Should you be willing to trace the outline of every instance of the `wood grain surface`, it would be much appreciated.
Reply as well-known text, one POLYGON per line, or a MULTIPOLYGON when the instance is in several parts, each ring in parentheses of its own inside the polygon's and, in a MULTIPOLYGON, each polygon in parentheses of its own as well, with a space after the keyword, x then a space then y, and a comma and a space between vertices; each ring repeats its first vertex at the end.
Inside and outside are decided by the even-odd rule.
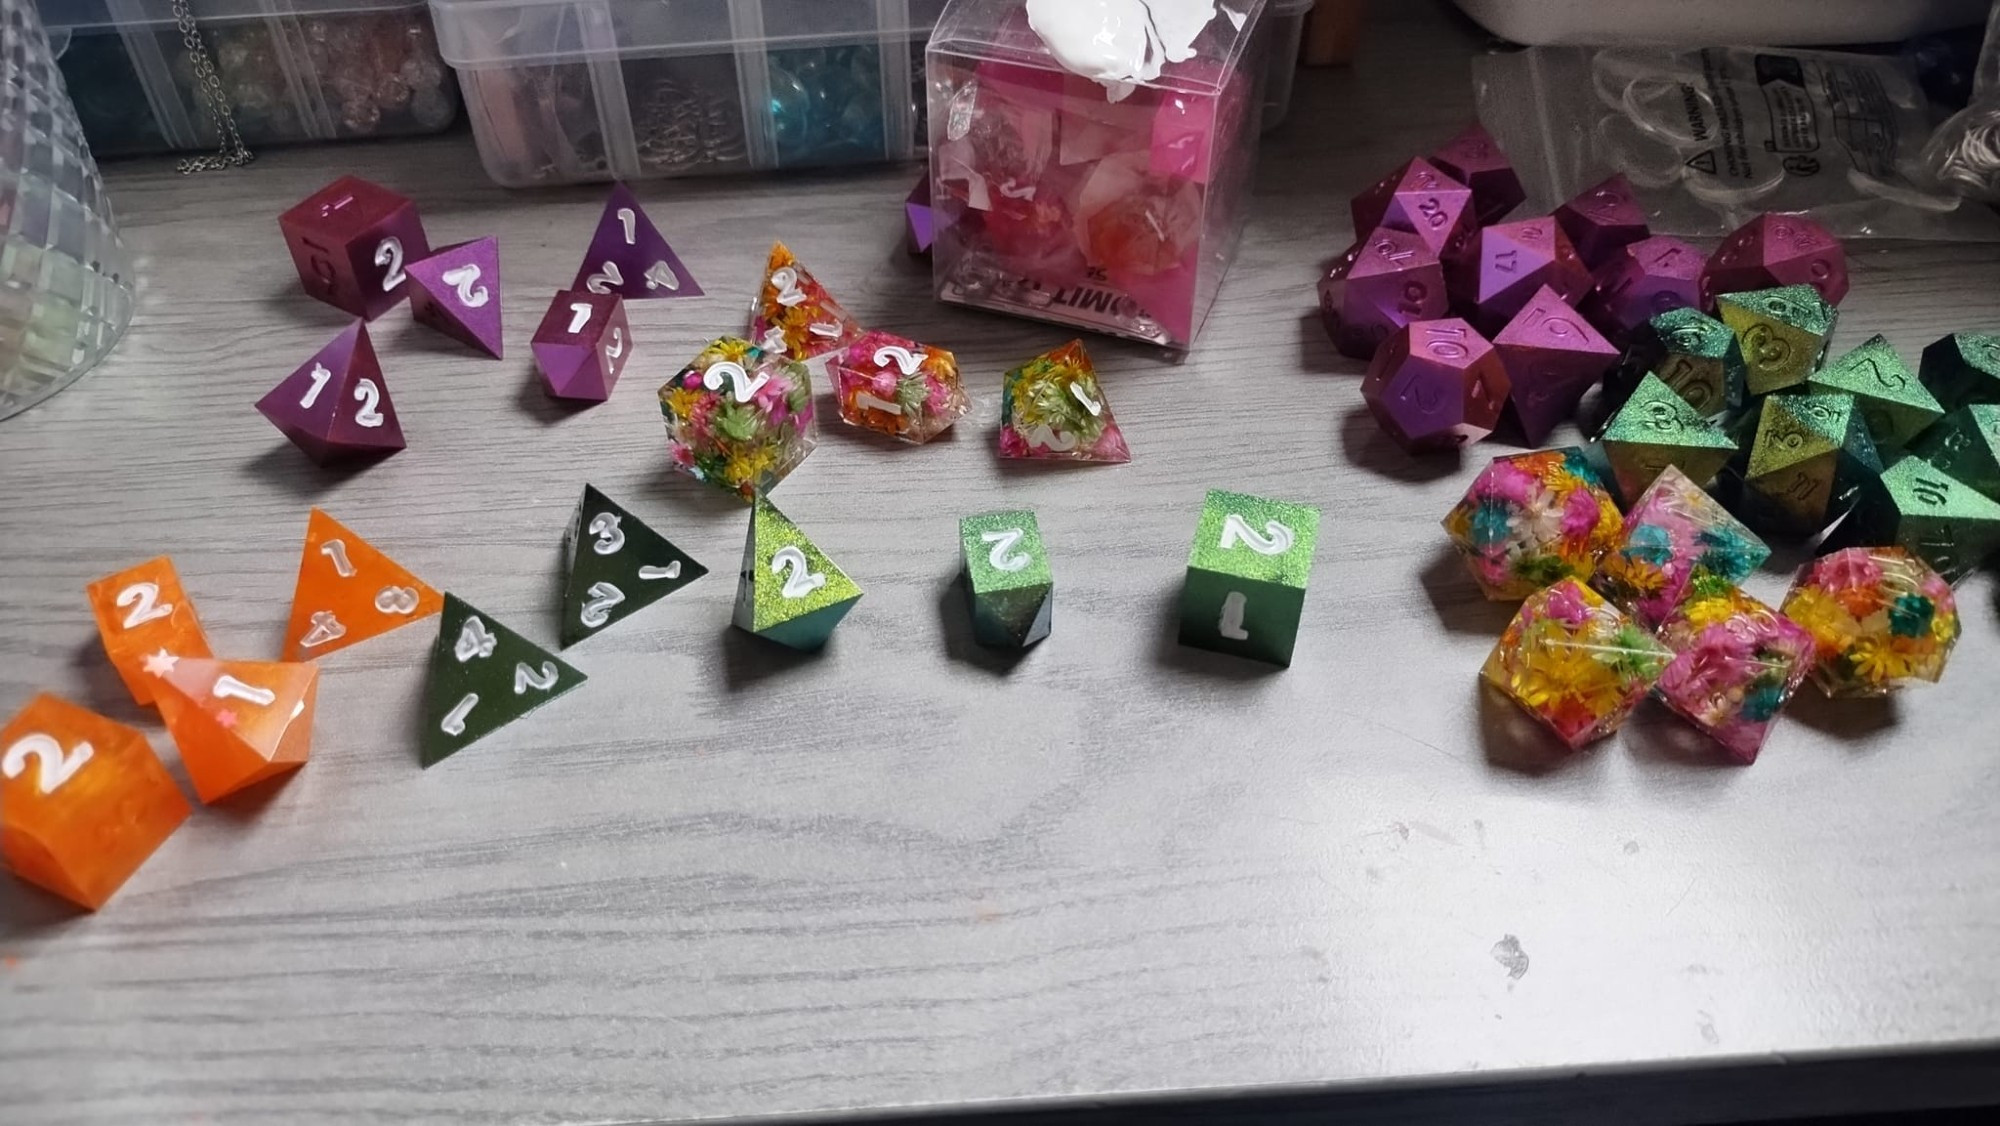
MULTIPOLYGON (((485 183, 468 137, 266 153, 246 171, 181 179, 166 160, 113 166, 108 182, 146 276, 139 317, 113 361, 0 433, 0 713, 50 689, 143 727, 178 772, 172 744, 125 696, 101 653, 81 590, 95 577, 163 552, 174 557, 220 653, 270 659, 280 646, 309 506, 320 505, 421 574, 544 644, 555 639, 561 535, 586 480, 634 510, 717 573, 568 653, 588 685, 429 772, 415 758, 428 622, 325 659, 313 761, 285 783, 197 812, 99 915, 79 915, 11 880, 0 881, 0 1122, 618 1122, 1264 1087, 1319 1093, 1460 1084, 1457 1121, 1592 1121, 1617 1091, 1637 1123, 1712 1116, 1719 1089, 1768 1106, 1918 1105, 2000 1098, 2000 768, 1992 720, 2000 641, 1991 575, 1961 586, 1967 633, 1944 684, 1883 705, 1802 698, 1753 768, 1728 768, 1655 705, 1596 750, 1565 758, 1476 688, 1476 670, 1510 614, 1481 600, 1436 526, 1484 458, 1410 461, 1379 435, 1312 311, 1317 270, 1350 240, 1346 197, 1466 119, 1468 34, 1419 5, 1385 12, 1352 71, 1304 73, 1294 119, 1266 145, 1250 231, 1203 343, 1185 362, 1110 340, 1089 343, 1136 460, 1119 469, 1004 465, 993 454, 1001 371, 1068 338, 1060 329, 940 307, 897 242, 911 170, 641 185, 639 195, 711 297, 630 305, 637 358, 611 402, 585 411, 554 405, 534 377, 526 341, 554 289, 571 280, 603 201, 602 187, 510 194, 485 183), (727 628, 746 510, 669 472, 654 389, 710 337, 737 330, 770 241, 783 237, 862 321, 957 350, 977 405, 952 435, 924 449, 893 448, 832 423, 776 499, 867 591, 824 655, 794 656, 727 628), (500 235, 510 358, 491 363, 391 312, 372 329, 411 448, 359 473, 310 466, 250 406, 343 323, 300 291, 274 221, 282 208, 349 170, 415 197, 434 243, 500 235), (1202 493, 1216 486, 1314 503, 1326 511, 1295 666, 1282 672, 1178 648, 1173 610, 1202 493), (1059 588, 1053 638, 1017 661, 976 648, 957 580, 957 518, 1001 506, 1038 512, 1059 588), (1600 1076, 1521 1102, 1510 1076, 1600 1076), (1923 1082, 1891 1062, 1943 1051, 1923 1082)), ((1909 355, 1948 329, 2000 326, 2000 258, 1991 247, 1856 244, 1842 340, 1884 330, 1909 355)), ((1771 570, 1752 589, 1778 598, 1787 576, 1771 570)))

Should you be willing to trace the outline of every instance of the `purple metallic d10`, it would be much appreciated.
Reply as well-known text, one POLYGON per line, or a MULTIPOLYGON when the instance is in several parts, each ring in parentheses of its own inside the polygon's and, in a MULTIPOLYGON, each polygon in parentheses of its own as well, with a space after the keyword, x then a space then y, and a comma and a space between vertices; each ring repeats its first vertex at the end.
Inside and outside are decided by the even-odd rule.
POLYGON ((1526 198, 1525 191, 1510 161, 1483 126, 1474 123, 1430 156, 1430 162, 1472 191, 1476 222, 1481 225, 1490 225, 1500 221, 1526 198))
POLYGON ((599 296, 614 294, 626 300, 654 298, 703 297, 703 291, 625 185, 619 183, 613 187, 590 246, 570 288, 599 296))
POLYGON ((407 267, 411 282, 410 294, 414 320, 499 359, 503 356, 502 307, 497 238, 489 237, 444 248, 407 267))
POLYGON ((1599 270, 1623 248, 1648 237, 1651 233, 1646 213, 1635 197, 1632 187, 1623 174, 1616 174, 1565 203, 1555 212, 1555 218, 1589 268, 1599 270))
POLYGON ((1345 253, 1318 286, 1323 322, 1338 351, 1355 359, 1370 359, 1388 335, 1414 321, 1445 317, 1448 304, 1444 275, 1438 258, 1416 233, 1381 228, 1345 253))
POLYGON ((1415 159, 1393 171, 1352 200, 1351 211, 1357 238, 1383 227, 1415 233, 1433 253, 1441 258, 1459 253, 1474 231, 1471 190, 1423 159, 1415 159))
POLYGON ((1596 290, 1580 308, 1607 337, 1622 345, 1632 333, 1658 315, 1681 308, 1701 306, 1700 285, 1706 259, 1698 248, 1670 236, 1652 236, 1624 247, 1598 271, 1596 290))
POLYGON ((1849 292, 1848 265, 1843 245, 1822 226, 1803 215, 1766 213, 1750 221, 1726 238, 1710 260, 1701 282, 1704 307, 1710 306, 1723 294, 1753 291, 1798 284, 1813 286, 1829 304, 1837 306, 1849 292))
POLYGON ((1509 392, 1508 377, 1492 345, 1464 320, 1451 318, 1414 322, 1390 336, 1377 352, 1362 388, 1366 404, 1383 429, 1408 452, 1455 449, 1485 437, 1495 428, 1509 392))
POLYGON ((315 462, 324 465, 345 457, 390 454, 405 448, 405 441, 364 322, 356 320, 257 403, 257 409, 315 462))
POLYGON ((1544 217, 1488 227, 1480 231, 1448 268, 1447 279, 1455 306, 1482 332, 1495 333, 1505 326, 1544 285, 1572 304, 1583 299, 1592 289, 1592 277, 1566 235, 1552 218, 1544 217))
POLYGON ((1494 348, 1509 378, 1511 406, 1529 444, 1541 446, 1558 424, 1572 416, 1585 391, 1597 383, 1619 358, 1619 351, 1590 326, 1587 320, 1549 287, 1543 286, 1494 340, 1494 348))

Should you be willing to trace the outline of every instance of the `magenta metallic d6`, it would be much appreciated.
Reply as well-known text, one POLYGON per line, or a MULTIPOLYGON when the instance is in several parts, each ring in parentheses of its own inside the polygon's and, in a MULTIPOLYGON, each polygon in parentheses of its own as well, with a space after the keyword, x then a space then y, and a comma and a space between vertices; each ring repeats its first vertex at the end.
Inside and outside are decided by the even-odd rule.
POLYGON ((1509 378, 1511 406, 1529 444, 1542 445, 1556 426, 1573 415, 1584 393, 1594 386, 1619 359, 1619 351, 1593 329, 1583 316, 1545 285, 1492 341, 1509 378))
POLYGON ((1848 264, 1843 244, 1823 227, 1803 215, 1766 213, 1750 221, 1724 240, 1710 260, 1702 280, 1703 306, 1711 306, 1720 295, 1796 285, 1811 285, 1831 305, 1839 305, 1849 290, 1848 264))
POLYGON ((344 175, 282 214, 278 222, 306 292, 349 313, 371 321, 401 301, 406 294, 407 264, 429 256, 428 242, 414 203, 404 196, 358 177, 344 175))
POLYGON ((1448 266, 1447 277, 1455 307, 1484 333, 1498 333, 1544 285, 1555 291, 1564 301, 1574 304, 1589 295, 1594 281, 1571 242, 1552 218, 1545 217, 1484 228, 1448 266))
POLYGON ((1554 217, 1588 267, 1595 270, 1605 265, 1623 248, 1648 237, 1651 233, 1646 213, 1635 197, 1632 186, 1623 174, 1616 174, 1561 205, 1554 217))
POLYGON ((1370 359, 1383 340, 1412 321, 1445 317, 1448 303, 1444 274, 1439 259, 1417 234, 1382 227, 1354 246, 1333 266, 1318 288, 1323 323, 1340 353, 1356 359, 1370 359))
POLYGON ((1473 191, 1475 219, 1479 225, 1490 225, 1501 221, 1526 199, 1525 190, 1508 157, 1485 129, 1475 122, 1430 156, 1429 162, 1473 191))
POLYGON ((1706 260, 1700 249, 1672 236, 1655 236, 1624 245, 1595 271, 1595 290, 1580 307, 1598 329, 1622 347, 1637 330, 1658 315, 1682 308, 1699 308, 1702 304, 1700 284, 1706 260))
POLYGON ((1184 349, 1194 345, 1233 257, 1247 213, 1264 59, 1252 49, 1264 0, 1235 0, 1173 19, 1130 18, 1143 4, 1023 4, 1017 0, 961 0, 948 6, 933 34, 927 54, 935 286, 940 299, 1184 349))
POLYGON ((1420 158, 1404 164, 1352 200, 1351 211, 1357 240, 1382 227, 1415 233, 1433 253, 1443 258, 1458 253, 1475 230, 1471 190, 1420 158))
POLYGON ((1492 344, 1461 319, 1447 319, 1414 322, 1392 335, 1377 352, 1361 390, 1368 407, 1383 430, 1409 452, 1455 449, 1488 436, 1496 425, 1509 393, 1509 379, 1492 344))

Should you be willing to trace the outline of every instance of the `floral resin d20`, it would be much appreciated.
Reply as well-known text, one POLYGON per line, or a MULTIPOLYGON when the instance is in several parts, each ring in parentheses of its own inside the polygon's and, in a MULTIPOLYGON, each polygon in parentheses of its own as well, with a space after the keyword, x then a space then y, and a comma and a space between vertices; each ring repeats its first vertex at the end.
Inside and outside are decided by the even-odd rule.
POLYGON ((1442 523, 1487 598, 1497 601, 1518 600, 1563 579, 1587 580, 1607 551, 1615 546, 1623 522, 1616 505, 1580 449, 1567 448, 1496 458, 1482 472, 1442 523))
POLYGON ((1477 222, 1481 225, 1491 225, 1503 219, 1526 199, 1525 190, 1508 157, 1483 126, 1475 122, 1430 156, 1430 161, 1445 173, 1471 189, 1477 222))
POLYGON ((1317 286, 1322 320, 1338 351, 1351 358, 1370 359, 1386 337, 1414 321, 1437 319, 1447 315, 1448 299, 1442 267, 1436 255, 1414 233, 1381 229, 1359 242, 1339 259, 1317 286))
POLYGON ((1572 244, 1552 218, 1544 217, 1484 228, 1467 245, 1465 251, 1448 264, 1447 277, 1454 303, 1481 332, 1494 333, 1506 325, 1544 285, 1553 290, 1565 301, 1574 304, 1592 292, 1594 281, 1572 244))
POLYGON ((1320 515, 1318 508, 1230 492, 1212 491, 1207 494, 1191 551, 1181 601, 1179 643, 1289 667, 1293 656, 1315 549, 1320 515))
POLYGON ((1509 403, 1529 445, 1541 445, 1561 422, 1573 416, 1581 398, 1619 357, 1618 351, 1554 291, 1544 286, 1492 341, 1509 379, 1509 403))
POLYGON ((815 410, 810 376, 804 364, 767 354, 746 340, 725 338, 715 341, 659 390, 675 469, 750 501, 777 485, 811 453, 816 441, 815 410))
POLYGON ((1054 583, 1046 549, 1033 511, 1019 510, 967 516, 960 521, 961 540, 976 639, 983 645, 1002 648, 1025 648, 1044 639, 1051 633, 1054 583))
POLYGON ((768 355, 806 363, 846 348, 862 335, 862 329, 783 243, 775 243, 770 253, 758 302, 754 305, 749 337, 768 355))
POLYGON ((1632 186, 1623 174, 1616 174, 1563 204, 1553 215, 1587 266, 1594 270, 1605 266, 1624 248, 1650 237, 1650 228, 1646 213, 1635 197, 1632 186))
POLYGON ((1576 580, 1566 579, 1528 597, 1490 655, 1481 675, 1574 750, 1614 732, 1653 688, 1674 655, 1640 625, 1576 580))
POLYGON ((1003 458, 1052 459, 1102 463, 1129 462, 1131 453, 1096 378, 1091 360, 1080 341, 1073 341, 1006 373, 1003 388, 999 453, 1003 458))
POLYGON ((1937 682, 1962 629, 1950 584, 1920 559, 1900 547, 1857 547, 1826 555, 1807 566, 1797 578, 1783 605, 1783 613, 1811 633, 1817 648, 1811 678, 1830 697, 1882 696, 1916 681, 1937 682))
POLYGON ((1728 293, 1717 298, 1718 316, 1736 335, 1746 367, 1748 394, 1756 397, 1803 386, 1819 366, 1826 354, 1837 319, 1837 310, 1809 286, 1794 286, 1757 291, 1728 293))
POLYGON ((1510 379, 1492 343, 1461 319, 1415 321, 1390 336, 1377 351, 1362 386, 1364 400, 1380 427, 1405 450, 1412 453, 1456 449, 1489 436, 1497 423, 1510 393, 1510 379))
POLYGON ((830 364, 840 415, 847 424, 889 435, 914 444, 925 443, 942 433, 967 411, 969 405, 963 390, 956 358, 951 352, 878 331, 870 331, 834 357, 830 364))
POLYGON ((1679 469, 1668 466, 1626 514, 1618 543, 1604 555, 1591 582, 1595 589, 1651 629, 1657 629, 1696 590, 1713 590, 1741 583, 1770 557, 1770 548, 1679 469))
POLYGON ((1352 200, 1351 211, 1357 239, 1382 227, 1412 233, 1435 255, 1441 258, 1459 251, 1474 231, 1471 190, 1421 158, 1402 165, 1352 200))
POLYGON ((1831 305, 1839 305, 1849 289, 1847 261, 1843 245, 1822 227, 1802 215, 1769 213, 1756 217, 1725 239, 1708 263, 1701 283, 1705 305, 1724 294, 1797 285, 1811 286, 1831 305))
POLYGON ((1717 582, 1692 596, 1659 628, 1658 639, 1676 654, 1661 675, 1657 690, 1668 707, 1720 743, 1737 762, 1754 763, 1779 713, 1795 693, 1814 664, 1814 637, 1793 621, 1735 587, 1717 582))
POLYGON ((1845 393, 1853 395, 1879 451, 1886 455, 1900 450, 1944 415, 1941 407, 1884 336, 1878 334, 1831 361, 1807 380, 1807 390, 1818 393, 1845 393))

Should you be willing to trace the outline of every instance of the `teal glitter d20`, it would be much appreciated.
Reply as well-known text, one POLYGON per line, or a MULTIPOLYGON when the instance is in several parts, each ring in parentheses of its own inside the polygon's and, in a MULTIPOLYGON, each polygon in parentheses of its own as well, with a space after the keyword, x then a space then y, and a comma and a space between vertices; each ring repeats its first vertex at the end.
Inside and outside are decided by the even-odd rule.
POLYGON ((862 591, 795 524, 766 499, 759 498, 753 511, 745 551, 733 621, 735 627, 794 649, 812 651, 824 647, 835 628, 862 596, 862 591))
POLYGON ((440 631, 430 657, 420 749, 422 765, 427 768, 584 683, 583 674, 448 592, 440 621, 440 631))
POLYGON ((1807 390, 1819 393, 1843 392, 1853 395, 1880 453, 1885 455, 1900 450, 1942 416, 1944 410, 1880 333, 1832 361, 1808 380, 1807 390))
POLYGON ((1910 452, 1991 499, 2000 501, 2000 404, 1973 404, 1954 411, 1922 434, 1910 448, 1910 452))
POLYGON ((686 586, 707 573, 705 567, 587 483, 566 538, 567 573, 560 640, 564 649, 686 586))
POLYGON ((1181 603, 1180 643, 1289 667, 1297 638, 1321 514, 1317 508, 1224 491, 1208 492, 1191 552, 1181 603))
POLYGON ((1837 310, 1809 285, 1796 285, 1720 296, 1717 300, 1719 317, 1736 336, 1746 365, 1748 394, 1756 396, 1802 387, 1823 360, 1837 320, 1837 310))
POLYGON ((2000 336, 1971 333, 1958 333, 1939 339, 1923 351, 1919 368, 1921 381, 1946 411, 1976 403, 2000 403, 2000 336))
POLYGON ((962 518, 960 528, 976 638, 981 644, 1001 648, 1024 648, 1042 640, 1051 633, 1054 586, 1047 555, 1034 512, 1023 510, 981 514, 962 518))
POLYGON ((1622 408, 1611 418, 1601 443, 1622 497, 1628 505, 1636 501, 1670 465, 1700 485, 1711 481, 1738 450, 1737 444, 1659 377, 1648 373, 1622 408))
POLYGON ((1955 584, 2000 547, 2000 504, 1919 458, 1910 455, 1889 468, 1880 478, 1865 484, 1853 513, 1828 539, 1827 552, 1850 546, 1872 547, 1899 546, 1919 556, 1948 581, 1955 584))
POLYGON ((1775 395, 1762 402, 1742 484, 1739 514, 1751 528, 1766 533, 1806 538, 1818 534, 1851 509, 1861 486, 1882 472, 1881 459, 1862 421, 1854 397, 1845 394, 1775 395))

